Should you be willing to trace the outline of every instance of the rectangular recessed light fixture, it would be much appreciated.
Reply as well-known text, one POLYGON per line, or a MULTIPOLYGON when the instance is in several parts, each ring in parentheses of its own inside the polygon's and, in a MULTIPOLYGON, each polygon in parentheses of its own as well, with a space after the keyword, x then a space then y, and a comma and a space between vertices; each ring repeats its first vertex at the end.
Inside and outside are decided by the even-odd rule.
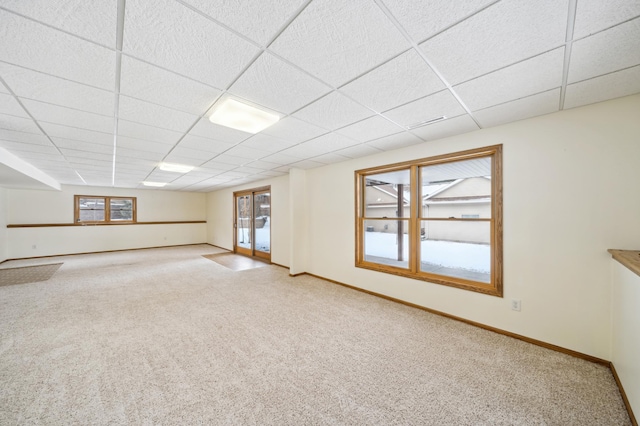
POLYGON ((157 166, 161 169, 160 170, 172 172, 183 173, 187 173, 194 169, 194 168, 195 167, 186 165, 162 162, 157 166))
POLYGON ((279 115, 265 111, 232 99, 227 99, 218 106, 209 118, 210 122, 238 130, 254 134, 259 132, 279 121, 279 115))
POLYGON ((417 128, 431 124, 447 119, 447 117, 446 116, 443 116, 435 118, 432 119, 419 122, 412 124, 406 127, 408 131, 417 128))
POLYGON ((166 183, 156 182, 144 181, 142 182, 144 186, 155 187, 163 187, 168 184, 166 183))

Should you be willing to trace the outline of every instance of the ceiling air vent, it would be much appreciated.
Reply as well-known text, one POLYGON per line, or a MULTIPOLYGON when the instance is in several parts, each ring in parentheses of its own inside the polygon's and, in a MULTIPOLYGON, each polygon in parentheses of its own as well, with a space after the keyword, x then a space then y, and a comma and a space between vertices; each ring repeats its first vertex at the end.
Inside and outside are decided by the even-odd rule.
POLYGON ((428 125, 447 119, 447 117, 445 116, 442 116, 428 120, 423 121, 412 124, 406 127, 407 130, 411 130, 420 127, 428 125))

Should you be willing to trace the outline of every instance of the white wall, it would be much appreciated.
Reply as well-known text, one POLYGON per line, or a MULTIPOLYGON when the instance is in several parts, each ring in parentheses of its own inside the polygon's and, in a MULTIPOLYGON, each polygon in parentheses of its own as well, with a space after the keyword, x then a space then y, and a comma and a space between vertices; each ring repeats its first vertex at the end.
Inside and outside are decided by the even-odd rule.
POLYGON ((308 213, 308 272, 491 326, 606 359, 610 359, 610 281, 608 248, 636 249, 640 238, 640 192, 635 188, 640 180, 640 119, 640 95, 629 97, 548 115, 307 171, 308 213), (496 144, 504 145, 504 299, 354 267, 354 170, 496 144), (522 299, 522 312, 516 312, 509 308, 511 298, 522 299))
POLYGON ((7 221, 7 196, 5 188, 0 187, 0 263, 8 258, 8 245, 7 227, 6 229, 7 221))
MULTIPOLYGON (((20 228, 11 228, 7 229, 8 257, 13 259, 63 254, 81 253, 138 248, 202 243, 206 242, 206 224, 187 224, 87 226, 20 228)), ((74 223, 74 195, 132 196, 137 198, 137 222, 188 221, 206 221, 206 194, 171 191, 92 187, 63 186, 62 191, 47 191, 7 189, 7 224, 74 223)))
POLYGON ((247 189, 271 186, 271 262, 288 267, 290 254, 289 247, 289 176, 283 176, 212 192, 207 194, 207 243, 233 251, 233 192, 247 189))
POLYGON ((640 340, 637 333, 640 329, 640 310, 638 306, 640 299, 640 277, 618 262, 613 259, 612 318, 612 361, 632 409, 636 416, 640 413, 640 361, 640 340))

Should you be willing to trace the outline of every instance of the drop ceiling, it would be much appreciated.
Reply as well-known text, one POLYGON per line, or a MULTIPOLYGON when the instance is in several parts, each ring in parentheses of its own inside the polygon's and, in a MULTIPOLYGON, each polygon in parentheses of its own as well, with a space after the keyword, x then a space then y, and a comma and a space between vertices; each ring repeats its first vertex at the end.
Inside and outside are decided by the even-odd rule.
POLYGON ((143 181, 166 182, 164 189, 204 192, 286 174, 290 168, 312 168, 640 92, 640 3, 636 0, 503 0, 499 1, 343 0, 214 1, 204 0, 0 0, 0 146, 63 184, 141 188, 143 181), (212 124, 208 118, 217 102, 226 96, 279 113, 280 122, 255 135, 212 124), (195 166, 193 172, 179 174, 162 171, 156 166, 162 161, 195 166), (413 124, 445 117, 418 128, 413 124))

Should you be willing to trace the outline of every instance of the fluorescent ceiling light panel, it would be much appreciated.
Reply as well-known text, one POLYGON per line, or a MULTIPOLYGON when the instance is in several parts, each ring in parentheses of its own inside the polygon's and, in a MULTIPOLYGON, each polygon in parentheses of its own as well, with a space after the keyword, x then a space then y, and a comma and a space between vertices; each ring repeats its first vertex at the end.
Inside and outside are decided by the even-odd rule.
POLYGON ((195 167, 186 165, 170 163, 166 163, 162 162, 157 166, 161 169, 160 170, 172 172, 183 173, 187 173, 194 169, 194 168, 195 167))
POLYGON ((225 99, 215 110, 209 119, 213 123, 254 134, 259 132, 279 121, 280 117, 277 115, 231 99, 225 99))
POLYGON ((168 184, 166 183, 156 182, 144 181, 142 182, 144 186, 157 187, 163 187, 168 184))

